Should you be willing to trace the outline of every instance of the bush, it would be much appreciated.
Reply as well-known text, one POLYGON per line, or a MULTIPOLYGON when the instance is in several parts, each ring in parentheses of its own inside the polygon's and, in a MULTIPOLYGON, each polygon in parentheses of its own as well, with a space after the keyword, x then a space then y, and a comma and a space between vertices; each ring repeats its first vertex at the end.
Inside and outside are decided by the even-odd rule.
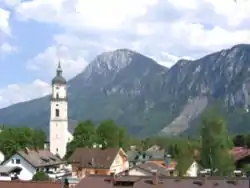
POLYGON ((36 175, 35 173, 32 179, 34 181, 48 181, 50 179, 48 175, 44 172, 40 171, 38 171, 37 173, 36 171, 36 175))

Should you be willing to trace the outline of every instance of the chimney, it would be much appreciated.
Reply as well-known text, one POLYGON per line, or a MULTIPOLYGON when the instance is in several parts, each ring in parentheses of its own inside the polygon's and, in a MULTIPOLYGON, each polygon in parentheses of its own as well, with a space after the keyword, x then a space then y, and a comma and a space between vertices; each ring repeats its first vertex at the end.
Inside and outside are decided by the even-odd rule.
POLYGON ((205 184, 206 186, 207 181, 207 177, 206 174, 203 180, 203 184, 205 184))
POLYGON ((35 146, 34 149, 37 153, 39 150, 37 146, 35 146))
POLYGON ((125 176, 129 176, 129 170, 125 170, 125 176))
POLYGON ((159 184, 159 178, 157 172, 155 172, 153 173, 153 177, 152 181, 153 185, 155 185, 159 184))
POLYGON ((69 183, 67 178, 65 178, 63 184, 63 188, 69 188, 69 183))
POLYGON ((114 184, 116 183, 116 176, 114 172, 111 172, 110 175, 111 183, 114 184))
POLYGON ((28 147, 25 147, 24 150, 27 155, 29 152, 29 151, 28 147))
POLYGON ((95 160, 92 156, 91 163, 92 167, 96 166, 95 165, 95 160))

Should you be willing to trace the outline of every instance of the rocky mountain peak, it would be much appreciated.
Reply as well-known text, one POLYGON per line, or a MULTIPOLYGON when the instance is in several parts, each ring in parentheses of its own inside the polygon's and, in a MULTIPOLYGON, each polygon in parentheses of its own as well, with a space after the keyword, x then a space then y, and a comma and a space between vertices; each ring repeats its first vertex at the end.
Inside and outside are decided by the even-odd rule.
POLYGON ((105 74, 106 72, 110 72, 110 71, 114 72, 118 72, 130 64, 132 60, 132 56, 133 56, 137 53, 127 49, 117 49, 119 50, 104 52, 99 55, 86 67, 85 71, 84 71, 86 75, 90 75, 93 73, 101 74, 105 74))
MULTIPOLYGON (((90 119, 95 122, 99 122, 105 119, 112 119, 119 124, 124 126, 130 133, 140 136, 147 136, 158 133, 162 130, 163 134, 179 135, 184 133, 189 134, 194 133, 198 125, 199 118, 204 109, 212 105, 218 104, 225 114, 225 118, 229 123, 229 129, 231 133, 245 132, 250 130, 250 108, 250 45, 244 44, 240 44, 228 49, 218 51, 195 60, 188 60, 182 59, 169 69, 158 64, 152 59, 143 55, 128 49, 120 49, 102 53, 94 59, 84 71, 69 81, 69 118, 77 121, 90 119)), ((0 124, 17 125, 21 124, 45 128, 49 123, 49 96, 43 98, 14 105, 4 109, 0 109, 0 124)))

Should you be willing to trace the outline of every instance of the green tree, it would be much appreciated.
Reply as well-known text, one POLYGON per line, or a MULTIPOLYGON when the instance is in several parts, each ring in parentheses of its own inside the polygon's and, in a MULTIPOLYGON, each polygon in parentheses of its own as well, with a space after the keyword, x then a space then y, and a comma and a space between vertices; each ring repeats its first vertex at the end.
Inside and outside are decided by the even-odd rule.
POLYGON ((44 148, 44 143, 46 139, 46 135, 44 131, 40 130, 33 130, 32 139, 32 145, 37 148, 41 149, 44 148))
POLYGON ((178 173, 179 176, 181 176, 185 175, 188 169, 192 163, 193 161, 193 155, 192 148, 189 146, 187 146, 183 144, 181 146, 181 144, 177 146, 178 153, 176 157, 175 157, 177 161, 177 164, 176 169, 178 173))
POLYGON ((223 118, 218 111, 214 108, 209 108, 211 109, 206 110, 203 116, 202 120, 201 141, 201 160, 203 167, 212 169, 212 171, 216 169, 218 174, 222 175, 227 175, 231 174, 234 168, 234 164, 233 159, 230 153, 231 148, 232 150, 233 144, 228 132, 226 123, 223 118))
POLYGON ((98 142, 104 146, 102 147, 119 147, 119 142, 120 130, 118 126, 116 125, 114 121, 110 120, 105 120, 103 121, 102 121, 97 129, 98 142))
POLYGON ((130 139, 128 134, 126 130, 127 129, 121 128, 119 128, 119 147, 124 148, 122 149, 127 150, 130 144, 130 139))
POLYGON ((44 132, 40 130, 35 130, 27 127, 23 127, 11 128, 4 127, 0 133, 0 150, 5 154, 7 158, 9 157, 18 151, 18 150, 23 149, 26 147, 33 149, 34 148, 43 148, 44 143, 46 137, 44 132))
POLYGON ((48 175, 44 172, 43 171, 39 171, 35 173, 32 178, 33 181, 48 181, 50 179, 48 175))
POLYGON ((245 144, 249 149, 250 147, 250 133, 248 133, 244 135, 244 140, 245 144))
POLYGON ((92 121, 88 120, 87 121, 79 122, 79 123, 75 129, 73 135, 73 140, 69 143, 67 145, 67 153, 65 157, 66 159, 72 155, 76 148, 81 147, 92 147, 93 145, 96 141, 96 131, 95 126, 92 121))
POLYGON ((94 142, 96 141, 96 131, 95 126, 93 122, 89 120, 86 120, 88 121, 81 122, 78 124, 74 131, 73 135, 75 140, 79 146, 77 147, 92 147, 94 142))
POLYGON ((97 129, 98 143, 102 144, 104 148, 105 147, 121 147, 125 149, 128 147, 129 139, 128 135, 126 130, 118 126, 114 121, 110 120, 106 120, 102 121, 97 129))

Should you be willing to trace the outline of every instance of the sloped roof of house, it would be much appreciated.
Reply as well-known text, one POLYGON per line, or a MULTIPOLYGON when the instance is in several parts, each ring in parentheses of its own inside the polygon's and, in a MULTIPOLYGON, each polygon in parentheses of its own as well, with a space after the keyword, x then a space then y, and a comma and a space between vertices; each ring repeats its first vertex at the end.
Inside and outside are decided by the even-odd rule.
POLYGON ((52 154, 49 150, 29 150, 27 147, 25 150, 21 150, 16 153, 18 154, 22 157, 33 166, 36 167, 52 166, 55 165, 62 164, 62 160, 57 156, 52 154))
POLYGON ((96 168, 109 169, 118 153, 121 151, 122 151, 125 156, 126 154, 119 148, 109 148, 105 149, 93 148, 77 148, 74 153, 73 153, 69 159, 69 163, 76 163, 80 165, 81 167, 90 168, 96 168))
POLYGON ((234 147, 231 151, 233 156, 235 160, 236 161, 240 160, 248 156, 250 156, 250 149, 242 147, 234 147))
POLYGON ((141 151, 128 151, 127 153, 129 162, 130 161, 134 161, 141 160, 143 159, 139 159, 139 156, 145 156, 145 158, 144 159, 148 161, 149 160, 164 160, 165 158, 165 150, 163 149, 161 150, 157 150, 141 151))
POLYGON ((138 151, 133 151, 129 150, 131 151, 127 151, 128 160, 130 161, 134 161, 136 156, 138 155, 138 151))
POLYGON ((169 170, 175 169, 177 165, 177 161, 173 160, 171 160, 170 164, 166 164, 162 166, 164 166, 169 170))
POLYGON ((151 174, 152 175, 156 172, 161 176, 168 176, 169 174, 169 170, 165 167, 162 165, 152 162, 145 162, 147 163, 143 163, 136 166, 130 169, 135 169, 137 168, 145 171, 151 174))
POLYGON ((164 160, 165 158, 165 150, 163 149, 161 150, 149 150, 145 152, 146 154, 147 155, 151 157, 150 160, 164 160))
POLYGON ((35 181, 0 181, 0 187, 3 188, 62 188, 62 183, 60 182, 49 182, 43 181, 39 182, 35 181))
POLYGON ((154 176, 119 176, 112 180, 112 177, 108 176, 89 175, 84 178, 77 184, 75 188, 82 188, 86 187, 97 188, 120 188, 124 187, 129 188, 169 188, 167 187, 174 188, 212 188, 216 187, 221 188, 249 188, 249 179, 240 178, 220 177, 213 177, 203 178, 199 177, 195 178, 185 177, 179 178, 181 177, 164 177, 158 176, 156 184, 152 184, 155 179, 154 176))

